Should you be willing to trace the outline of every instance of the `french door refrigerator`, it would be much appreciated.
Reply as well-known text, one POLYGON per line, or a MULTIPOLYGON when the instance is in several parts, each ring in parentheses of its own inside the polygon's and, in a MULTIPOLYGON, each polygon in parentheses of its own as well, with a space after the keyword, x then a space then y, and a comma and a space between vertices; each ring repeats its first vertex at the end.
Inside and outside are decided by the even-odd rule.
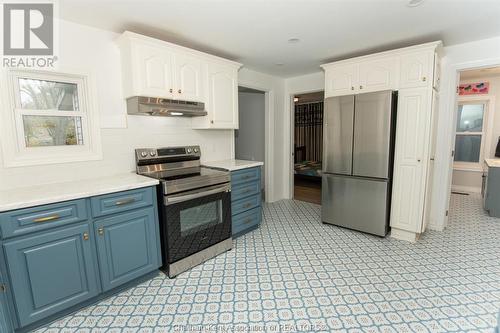
POLYGON ((324 105, 324 145, 322 187, 322 222, 328 223, 385 237, 389 228, 395 130, 397 92, 393 91, 378 92, 327 98, 324 105))

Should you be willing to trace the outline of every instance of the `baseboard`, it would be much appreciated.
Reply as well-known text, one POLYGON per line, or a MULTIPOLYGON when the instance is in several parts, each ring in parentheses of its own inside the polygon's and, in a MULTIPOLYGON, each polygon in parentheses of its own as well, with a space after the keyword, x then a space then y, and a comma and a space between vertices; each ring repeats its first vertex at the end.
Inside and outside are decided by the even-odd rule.
POLYGON ((452 189, 451 190, 455 192, 474 193, 481 193, 481 188, 479 187, 464 186, 458 185, 452 185, 452 189))
POLYGON ((419 236, 417 233, 404 230, 395 228, 391 228, 390 237, 400 240, 401 240, 414 243, 418 240, 419 236))

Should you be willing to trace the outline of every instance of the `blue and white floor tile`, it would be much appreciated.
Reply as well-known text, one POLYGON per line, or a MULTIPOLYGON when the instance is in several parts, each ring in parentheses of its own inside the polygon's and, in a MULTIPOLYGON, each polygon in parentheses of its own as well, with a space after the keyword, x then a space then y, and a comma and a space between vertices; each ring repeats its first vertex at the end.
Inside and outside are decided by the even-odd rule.
POLYGON ((156 278, 62 319, 38 331, 43 332, 231 332, 313 332, 438 332, 493 331, 500 306, 500 219, 491 218, 483 213, 479 196, 453 195, 451 215, 448 228, 443 232, 426 232, 416 245, 388 238, 384 239, 320 223, 320 206, 296 201, 284 201, 265 205, 263 223, 260 229, 237 239, 232 250, 171 280, 159 273, 156 278))

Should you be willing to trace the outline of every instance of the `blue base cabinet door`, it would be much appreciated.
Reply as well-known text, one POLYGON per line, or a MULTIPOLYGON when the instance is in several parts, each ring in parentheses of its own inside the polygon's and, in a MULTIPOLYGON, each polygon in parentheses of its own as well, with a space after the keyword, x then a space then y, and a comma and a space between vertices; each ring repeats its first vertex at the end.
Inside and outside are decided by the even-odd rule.
POLYGON ((94 225, 97 242, 99 262, 101 273, 101 280, 104 291, 109 290, 157 269, 161 265, 158 261, 158 254, 157 241, 155 229, 157 225, 153 209, 147 208, 128 213, 117 215, 104 219, 95 221, 94 225))
POLYGON ((84 224, 66 228, 62 230, 53 231, 22 239, 6 242, 4 248, 11 280, 13 296, 15 300, 18 316, 21 326, 25 326, 98 295, 98 282, 94 262, 93 244, 88 224, 84 224))

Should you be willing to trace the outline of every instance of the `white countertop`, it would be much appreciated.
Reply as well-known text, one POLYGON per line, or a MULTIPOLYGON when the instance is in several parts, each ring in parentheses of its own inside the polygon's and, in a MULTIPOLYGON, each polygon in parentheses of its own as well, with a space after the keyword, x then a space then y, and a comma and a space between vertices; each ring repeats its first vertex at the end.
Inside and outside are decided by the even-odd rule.
POLYGON ((265 163, 258 161, 239 160, 235 159, 227 159, 229 160, 212 161, 203 163, 204 166, 224 169, 229 171, 233 171, 238 170, 254 167, 261 166, 265 163))
POLYGON ((491 159, 485 159, 486 164, 490 167, 500 167, 500 158, 495 158, 491 159))
POLYGON ((156 185, 160 182, 155 179, 138 175, 134 173, 127 173, 91 179, 32 186, 12 189, 4 191, 0 191, 0 212, 29 207, 65 201, 128 190, 156 185))

